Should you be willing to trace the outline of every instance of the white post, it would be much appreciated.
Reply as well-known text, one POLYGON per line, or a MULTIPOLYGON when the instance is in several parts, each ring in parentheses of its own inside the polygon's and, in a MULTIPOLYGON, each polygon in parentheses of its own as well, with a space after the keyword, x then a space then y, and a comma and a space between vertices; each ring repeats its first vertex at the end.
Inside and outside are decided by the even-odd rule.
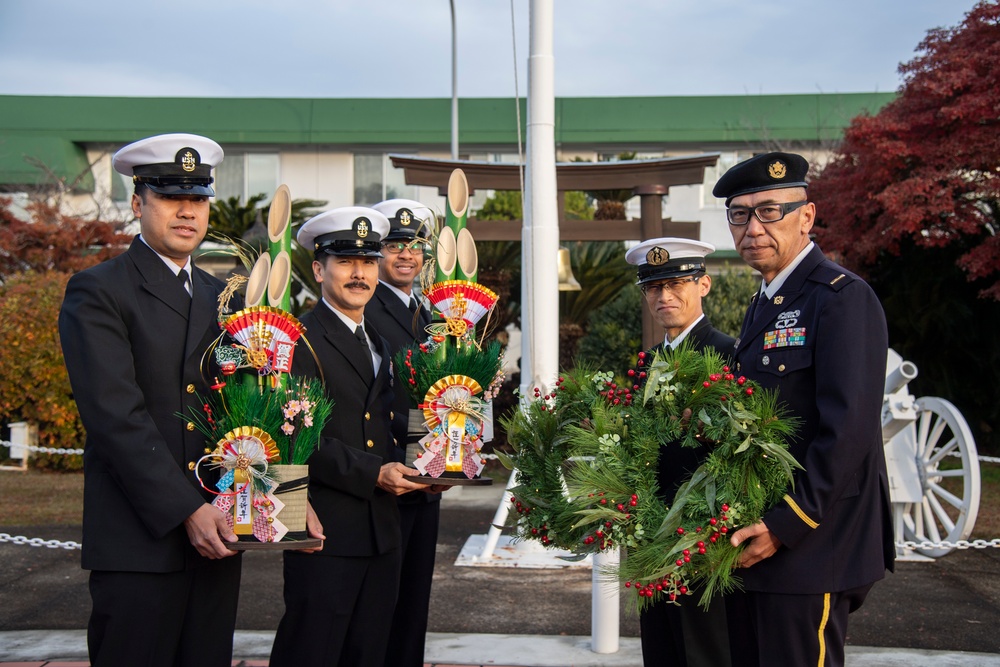
POLYGON ((506 522, 509 512, 511 500, 511 496, 510 489, 517 485, 516 477, 517 473, 516 469, 511 471, 506 488, 499 505, 495 513, 486 537, 483 547, 477 560, 484 561, 488 560, 492 557, 502 531, 502 527, 506 522))
MULTIPOLYGON (((529 19, 530 28, 527 154, 528 158, 524 228, 522 232, 522 332, 521 392, 527 397, 534 386, 547 393, 558 375, 558 277, 557 262, 559 243, 557 188, 555 161, 555 119, 553 29, 553 0, 531 0, 529 19)), ((596 555, 593 561, 592 610, 592 650, 599 653, 617 652, 619 643, 618 587, 600 580, 601 567, 617 563, 618 554, 596 555)))
POLYGON ((594 554, 592 566, 592 651, 600 654, 613 653, 619 651, 619 588, 616 580, 608 577, 608 570, 617 568, 620 561, 620 554, 618 549, 594 554))
POLYGON ((16 422, 7 424, 10 430, 10 447, 9 458, 13 460, 20 460, 19 464, 15 466, 0 466, 0 470, 9 470, 26 471, 30 454, 29 445, 37 444, 37 427, 33 427, 27 422, 16 422))
POLYGON ((553 25, 553 0, 532 0, 530 4, 530 24, 527 153, 528 157, 524 227, 522 231, 523 301, 522 320, 526 325, 522 339, 521 389, 526 396, 533 387, 540 387, 546 393, 558 374, 558 282, 557 261, 559 238, 554 136, 555 109, 554 90, 553 25))
POLYGON ((451 159, 458 160, 459 151, 458 131, 459 127, 457 84, 457 30, 454 0, 450 0, 452 36, 451 50, 452 62, 451 72, 452 86, 451 119, 451 159))

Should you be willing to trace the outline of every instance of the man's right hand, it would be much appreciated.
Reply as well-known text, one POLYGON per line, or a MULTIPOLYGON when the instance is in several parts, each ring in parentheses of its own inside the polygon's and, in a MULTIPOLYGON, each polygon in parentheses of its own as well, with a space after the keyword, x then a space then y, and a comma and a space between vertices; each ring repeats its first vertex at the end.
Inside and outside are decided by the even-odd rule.
POLYGON ((403 464, 398 462, 391 462, 381 466, 376 486, 394 495, 401 495, 410 491, 425 490, 426 485, 422 484, 406 479, 403 475, 420 475, 419 471, 413 468, 409 468, 403 464))
POLYGON ((238 554, 238 552, 228 548, 223 541, 232 543, 239 540, 228 524, 225 515, 216 507, 206 503, 183 521, 191 543, 202 556, 212 559, 220 559, 238 554))

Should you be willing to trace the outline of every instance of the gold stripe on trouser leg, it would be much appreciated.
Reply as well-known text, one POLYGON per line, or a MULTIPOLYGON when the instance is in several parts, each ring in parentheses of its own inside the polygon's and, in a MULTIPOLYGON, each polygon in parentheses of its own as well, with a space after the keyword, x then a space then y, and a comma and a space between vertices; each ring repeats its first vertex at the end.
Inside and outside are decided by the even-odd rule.
POLYGON ((825 593, 823 599, 823 612, 818 631, 819 649, 819 654, 817 667, 823 667, 825 662, 825 640, 824 636, 825 630, 829 617, 831 597, 830 593, 825 593))

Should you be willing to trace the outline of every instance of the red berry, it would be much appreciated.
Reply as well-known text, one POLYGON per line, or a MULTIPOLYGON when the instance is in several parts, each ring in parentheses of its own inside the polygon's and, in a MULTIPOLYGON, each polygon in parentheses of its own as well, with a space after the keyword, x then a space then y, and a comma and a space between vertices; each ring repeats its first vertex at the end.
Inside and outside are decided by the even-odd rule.
POLYGON ((723 526, 720 528, 720 532, 724 534, 728 532, 728 528, 725 526, 723 526))
POLYGON ((681 559, 676 560, 676 564, 678 567, 682 567, 684 563, 685 562, 681 559))
POLYGON ((603 498, 600 500, 600 504, 605 505, 607 504, 607 499, 603 498))
POLYGON ((630 581, 626 581, 624 584, 625 587, 627 588, 631 587, 631 583, 630 581))
POLYGON ((722 512, 726 512, 730 509, 729 505, 724 503, 721 507, 722 512))
POLYGON ((682 535, 686 532, 685 531, 683 527, 678 527, 676 533, 677 531, 678 535, 682 535))
POLYGON ((707 388, 711 386, 711 383, 707 381, 706 381, 704 382, 703 383, 703 387, 707 388))
POLYGON ((718 520, 714 517, 713 517, 709 519, 709 523, 711 526, 715 526, 718 522, 718 520))
POLYGON ((635 374, 635 370, 633 369, 629 369, 627 373, 627 374, 629 377, 633 377, 635 374))

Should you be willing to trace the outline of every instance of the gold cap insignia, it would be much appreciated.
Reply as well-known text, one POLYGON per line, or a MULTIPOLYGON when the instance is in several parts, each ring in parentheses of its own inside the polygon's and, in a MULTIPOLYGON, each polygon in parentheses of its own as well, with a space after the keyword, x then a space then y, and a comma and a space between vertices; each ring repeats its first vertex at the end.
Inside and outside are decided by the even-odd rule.
POLYGON ((362 217, 355 220, 355 228, 357 236, 362 239, 367 237, 369 233, 370 226, 367 218, 362 217))
POLYGON ((646 256, 646 260, 649 265, 655 266, 659 266, 669 261, 669 252, 664 248, 657 246, 649 250, 646 256))
POLYGON ((399 221, 402 226, 409 226, 412 221, 412 216, 409 210, 404 209, 399 212, 398 217, 399 221))
POLYGON ((780 179, 785 177, 787 170, 786 165, 781 160, 777 160, 768 165, 768 173, 771 178, 776 179, 780 179))
POLYGON ((194 171, 197 165, 196 159, 191 150, 189 148, 184 154, 181 159, 181 166, 184 171, 189 172, 194 171))

